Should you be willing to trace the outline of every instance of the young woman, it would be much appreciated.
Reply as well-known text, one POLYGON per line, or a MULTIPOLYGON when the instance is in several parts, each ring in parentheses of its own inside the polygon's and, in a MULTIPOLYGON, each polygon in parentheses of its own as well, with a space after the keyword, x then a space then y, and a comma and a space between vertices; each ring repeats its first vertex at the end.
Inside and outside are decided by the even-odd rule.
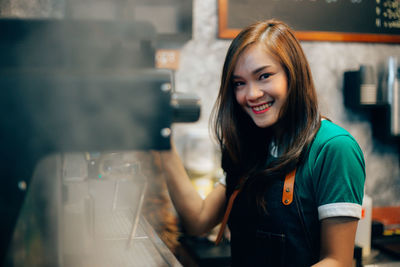
POLYGON ((224 64, 220 89, 214 112, 214 128, 222 153, 222 166, 226 175, 226 183, 222 180, 204 201, 192 186, 175 149, 160 153, 171 197, 187 231, 192 234, 203 234, 222 221, 228 205, 227 219, 231 234, 232 266, 352 266, 355 234, 360 215, 365 177, 365 169, 362 151, 352 136, 346 131, 328 120, 321 118, 318 111, 316 94, 309 66, 301 47, 290 28, 281 21, 270 20, 253 24, 243 30, 231 43, 224 64))

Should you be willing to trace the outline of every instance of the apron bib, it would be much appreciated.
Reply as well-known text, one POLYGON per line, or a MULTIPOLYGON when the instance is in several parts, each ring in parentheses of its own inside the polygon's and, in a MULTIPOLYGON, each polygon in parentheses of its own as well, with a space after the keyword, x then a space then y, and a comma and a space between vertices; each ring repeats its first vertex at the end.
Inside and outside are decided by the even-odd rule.
POLYGON ((250 204, 245 194, 238 194, 232 205, 232 209, 230 213, 228 222, 231 232, 231 244, 232 266, 254 266, 292 267, 310 266, 319 260, 319 249, 312 245, 310 237, 309 230, 305 225, 302 206, 293 182, 291 189, 292 200, 288 201, 285 195, 288 186, 284 181, 288 179, 288 175, 285 179, 278 179, 270 185, 265 194, 267 212, 262 214, 258 212, 254 204, 250 204))

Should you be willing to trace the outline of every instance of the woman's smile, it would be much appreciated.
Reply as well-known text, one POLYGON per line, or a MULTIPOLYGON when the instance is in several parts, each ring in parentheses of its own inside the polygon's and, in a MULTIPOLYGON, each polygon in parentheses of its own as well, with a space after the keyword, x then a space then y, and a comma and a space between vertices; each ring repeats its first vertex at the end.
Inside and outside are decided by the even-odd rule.
POLYGON ((255 114, 261 114, 267 112, 273 104, 275 102, 273 101, 269 101, 271 102, 263 103, 264 104, 250 106, 250 107, 255 114))

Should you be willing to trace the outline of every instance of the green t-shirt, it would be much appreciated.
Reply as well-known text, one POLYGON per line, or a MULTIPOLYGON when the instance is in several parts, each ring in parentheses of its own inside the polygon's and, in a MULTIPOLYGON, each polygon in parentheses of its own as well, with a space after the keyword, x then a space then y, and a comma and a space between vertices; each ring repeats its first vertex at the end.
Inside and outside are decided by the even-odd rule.
MULTIPOLYGON (((365 175, 365 166, 363 154, 355 139, 344 129, 327 120, 322 120, 320 128, 310 148, 308 156, 303 165, 299 166, 296 172, 295 185, 295 189, 301 201, 306 222, 310 228, 318 226, 318 221, 330 217, 338 217, 342 216, 360 218, 361 214, 364 189, 365 175)), ((226 185, 225 176, 220 179, 221 184, 226 185)))
POLYGON ((331 217, 345 216, 361 218, 361 208, 364 190, 365 174, 365 166, 363 154, 359 146, 353 137, 344 129, 327 120, 322 120, 320 128, 310 148, 308 156, 303 165, 298 168, 296 176, 295 185, 303 207, 306 221, 314 221, 317 216, 319 220, 331 217))

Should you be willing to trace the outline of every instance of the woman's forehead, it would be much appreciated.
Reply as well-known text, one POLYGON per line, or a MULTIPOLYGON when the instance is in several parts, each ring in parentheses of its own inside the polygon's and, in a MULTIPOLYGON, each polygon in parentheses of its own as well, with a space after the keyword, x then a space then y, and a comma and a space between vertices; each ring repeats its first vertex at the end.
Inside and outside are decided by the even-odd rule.
POLYGON ((233 71, 233 75, 237 75, 242 72, 253 72, 257 70, 262 67, 269 67, 273 66, 280 65, 280 63, 276 58, 276 56, 271 53, 265 46, 259 43, 255 43, 248 46, 239 55, 237 60, 233 71))

